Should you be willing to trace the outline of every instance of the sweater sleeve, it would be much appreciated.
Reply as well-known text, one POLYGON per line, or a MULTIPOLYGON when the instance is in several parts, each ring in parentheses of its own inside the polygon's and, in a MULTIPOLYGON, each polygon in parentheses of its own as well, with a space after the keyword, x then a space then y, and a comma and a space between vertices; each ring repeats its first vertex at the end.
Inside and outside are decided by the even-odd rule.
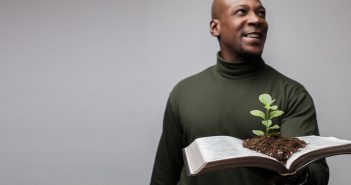
POLYGON ((179 123, 177 114, 176 114, 169 98, 166 108, 164 116, 163 124, 163 128, 157 151, 153 169, 151 180, 151 185, 175 185, 178 183, 183 165, 182 150, 182 137, 183 133, 182 128, 179 123))
MULTIPOLYGON (((284 109, 285 109, 285 113, 282 121, 281 130, 281 134, 287 136, 293 136, 315 135, 319 135, 318 125, 317 124, 316 113, 313 101, 311 97, 308 93, 303 86, 299 85, 297 88, 293 89, 287 98, 287 104, 284 109)), ((309 177, 308 181, 308 185, 327 185, 329 178, 329 170, 327 164, 325 160, 320 160, 320 161, 312 163, 308 166, 309 177)))

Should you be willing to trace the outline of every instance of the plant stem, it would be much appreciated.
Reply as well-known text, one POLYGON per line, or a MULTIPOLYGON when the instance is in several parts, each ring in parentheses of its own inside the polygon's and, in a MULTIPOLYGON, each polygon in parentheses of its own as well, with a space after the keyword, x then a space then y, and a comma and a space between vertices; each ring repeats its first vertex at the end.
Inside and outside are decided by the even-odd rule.
POLYGON ((268 135, 269 127, 268 127, 269 113, 269 109, 266 110, 266 115, 265 119, 266 123, 266 131, 265 135, 268 135))

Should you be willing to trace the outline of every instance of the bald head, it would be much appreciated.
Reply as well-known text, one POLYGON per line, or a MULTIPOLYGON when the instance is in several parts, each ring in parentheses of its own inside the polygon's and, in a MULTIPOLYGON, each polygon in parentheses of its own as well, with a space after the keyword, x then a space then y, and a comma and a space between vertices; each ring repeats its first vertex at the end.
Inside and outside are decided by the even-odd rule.
POLYGON ((226 0, 213 0, 211 10, 211 15, 212 19, 218 19, 221 11, 222 11, 224 6, 224 1, 226 0))
MULTIPOLYGON (((232 4, 241 0, 213 0, 211 8, 211 15, 212 19, 219 19, 220 16, 222 12, 232 4)), ((258 2, 261 4, 260 1, 261 0, 255 0, 258 2)))
POLYGON ((253 58, 258 58, 261 56, 264 46, 268 28, 268 24, 265 18, 266 12, 260 1, 261 0, 213 0, 211 13, 213 18, 210 22, 210 34, 218 39, 220 47, 220 53, 223 58, 228 61, 239 61, 250 60, 253 58))

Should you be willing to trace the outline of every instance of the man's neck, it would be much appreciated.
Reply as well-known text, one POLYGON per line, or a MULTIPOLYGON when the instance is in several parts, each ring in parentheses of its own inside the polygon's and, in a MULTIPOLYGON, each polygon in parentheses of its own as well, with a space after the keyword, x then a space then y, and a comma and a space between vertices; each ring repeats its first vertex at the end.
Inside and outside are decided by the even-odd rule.
POLYGON ((237 63, 248 62, 257 61, 261 60, 261 55, 251 55, 247 54, 239 55, 235 55, 229 54, 225 52, 220 51, 220 55, 223 60, 227 62, 233 63, 237 63))

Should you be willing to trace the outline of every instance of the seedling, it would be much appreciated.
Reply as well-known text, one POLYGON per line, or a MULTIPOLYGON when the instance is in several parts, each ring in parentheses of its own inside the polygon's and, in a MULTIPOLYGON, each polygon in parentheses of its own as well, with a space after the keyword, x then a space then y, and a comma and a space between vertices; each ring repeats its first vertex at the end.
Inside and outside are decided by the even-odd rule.
POLYGON ((261 122, 265 127, 266 129, 265 131, 257 130, 253 130, 253 133, 258 136, 273 136, 278 135, 281 133, 280 132, 275 130, 280 129, 280 126, 276 124, 274 126, 272 123, 272 119, 281 116, 284 112, 280 110, 278 110, 278 106, 276 105, 272 105, 275 100, 276 99, 272 100, 272 97, 268 94, 261 94, 259 97, 259 101, 264 104, 265 112, 258 110, 254 110, 250 111, 251 115, 259 117, 263 119, 261 122))

